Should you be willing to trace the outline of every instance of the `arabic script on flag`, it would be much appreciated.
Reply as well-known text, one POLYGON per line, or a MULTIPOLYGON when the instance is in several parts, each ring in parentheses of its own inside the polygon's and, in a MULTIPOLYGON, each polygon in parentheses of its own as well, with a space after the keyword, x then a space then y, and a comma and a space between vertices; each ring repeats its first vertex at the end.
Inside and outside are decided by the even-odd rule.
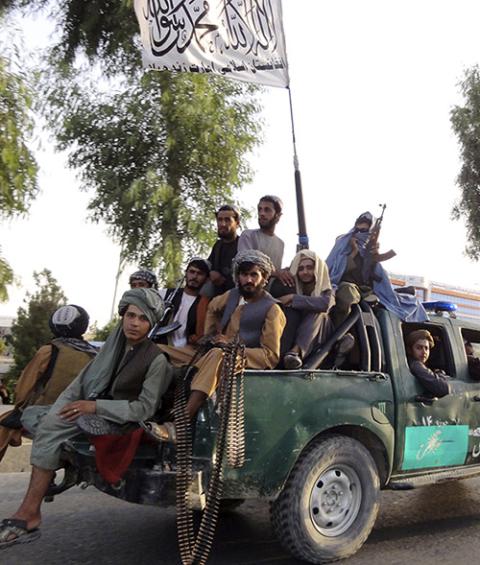
POLYGON ((289 84, 287 60, 282 23, 281 0, 175 0, 135 0, 135 10, 139 22, 143 48, 143 62, 145 67, 163 70, 186 72, 216 73, 232 78, 265 85, 285 87, 289 84))

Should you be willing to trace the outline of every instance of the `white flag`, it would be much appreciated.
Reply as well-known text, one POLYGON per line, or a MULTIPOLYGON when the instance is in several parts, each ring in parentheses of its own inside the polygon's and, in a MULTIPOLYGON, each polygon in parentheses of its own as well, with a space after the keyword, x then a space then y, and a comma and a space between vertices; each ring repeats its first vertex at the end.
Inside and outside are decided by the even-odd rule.
POLYGON ((281 0, 192 0, 135 0, 135 11, 139 22, 143 48, 143 65, 149 68, 189 72, 216 73, 228 77, 264 85, 286 87, 289 83, 287 60, 283 30, 281 0))

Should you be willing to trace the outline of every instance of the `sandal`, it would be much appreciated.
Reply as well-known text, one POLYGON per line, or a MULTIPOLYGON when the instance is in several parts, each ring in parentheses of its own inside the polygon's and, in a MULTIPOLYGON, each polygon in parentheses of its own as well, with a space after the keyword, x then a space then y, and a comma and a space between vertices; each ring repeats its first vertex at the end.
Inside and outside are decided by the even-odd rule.
POLYGON ((124 433, 124 429, 119 425, 112 422, 104 418, 94 414, 83 414, 77 418, 75 422, 78 427, 85 433, 92 436, 111 435, 121 435, 124 433))
POLYGON ((285 369, 290 370, 300 369, 303 364, 302 360, 298 353, 290 351, 284 355, 283 362, 285 369))
POLYGON ((176 434, 176 430, 175 426, 173 422, 164 422, 163 424, 159 424, 155 422, 149 421, 144 421, 139 424, 147 434, 154 439, 159 442, 167 442, 171 443, 176 444, 177 439, 176 434))
POLYGON ((17 544, 29 543, 35 541, 42 535, 38 528, 35 528, 28 530, 26 521, 17 519, 3 519, 0 525, 0 550, 17 544))

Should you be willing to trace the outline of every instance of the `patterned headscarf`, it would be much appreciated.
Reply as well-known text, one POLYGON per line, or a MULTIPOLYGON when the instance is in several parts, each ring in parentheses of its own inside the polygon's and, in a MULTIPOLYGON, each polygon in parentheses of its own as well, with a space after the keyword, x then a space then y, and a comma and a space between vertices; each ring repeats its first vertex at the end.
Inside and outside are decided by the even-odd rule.
POLYGON ((135 280, 142 280, 148 283, 151 288, 158 289, 158 284, 156 275, 151 271, 146 269, 142 269, 137 271, 130 275, 129 280, 129 285, 135 280))
POLYGON ((233 270, 233 277, 236 283, 238 282, 239 266, 244 263, 251 263, 259 267, 264 273, 267 280, 275 268, 270 258, 265 254, 258 250, 245 250, 245 251, 238 253, 232 262, 233 270))
POLYGON ((191 266, 193 266, 199 269, 208 275, 210 272, 211 268, 211 264, 208 260, 198 256, 193 256, 189 261, 187 265, 187 269, 191 266))

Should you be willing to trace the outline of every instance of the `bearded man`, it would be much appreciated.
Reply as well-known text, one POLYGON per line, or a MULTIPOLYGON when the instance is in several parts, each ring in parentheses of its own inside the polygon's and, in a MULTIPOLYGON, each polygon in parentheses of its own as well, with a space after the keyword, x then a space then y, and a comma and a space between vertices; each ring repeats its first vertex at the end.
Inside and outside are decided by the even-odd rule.
POLYGON ((295 286, 295 282, 288 269, 282 269, 282 265, 284 249, 284 242, 275 233, 275 228, 281 217, 283 212, 283 202, 279 197, 272 195, 265 195, 260 200, 257 207, 259 229, 252 229, 244 230, 240 236, 238 243, 238 253, 248 250, 259 250, 270 258, 274 266, 274 270, 271 274, 272 278, 277 278, 284 284, 293 287, 295 286))
POLYGON ((209 276, 209 280, 201 291, 203 295, 212 297, 217 296, 235 287, 232 274, 232 259, 236 257, 239 237, 237 233, 240 226, 240 213, 236 207, 229 205, 223 205, 215 212, 218 238, 212 249, 208 260, 211 264, 211 270, 209 276))
MULTIPOLYGON (((212 299, 208 308, 204 334, 210 336, 210 342, 214 346, 193 365, 198 369, 191 383, 191 392, 186 407, 188 416, 192 419, 208 397, 213 394, 218 384, 224 353, 222 346, 238 336, 246 346, 246 368, 255 369, 272 369, 278 364, 280 356, 280 341, 286 321, 285 316, 277 302, 265 289, 266 285, 274 267, 269 257, 257 250, 248 250, 237 255, 233 262, 234 276, 237 287, 212 299)), ((145 429, 159 441, 175 441, 176 437, 174 424, 170 422, 160 425, 154 422, 145 422, 145 429)))
POLYGON ((209 298, 200 294, 201 289, 208 279, 211 265, 209 261, 200 257, 193 257, 188 263, 185 273, 185 287, 179 288, 160 289, 160 294, 167 303, 171 303, 172 310, 168 319, 163 321, 165 325, 175 324, 177 328, 170 335, 164 335, 159 338, 153 337, 154 341, 169 346, 180 348, 186 346, 193 346, 203 335, 203 331, 209 298))
POLYGON ((287 369, 298 369, 302 367, 303 361, 311 351, 315 343, 323 343, 332 331, 330 318, 327 313, 334 303, 328 269, 325 262, 313 251, 305 249, 297 253, 293 260, 289 270, 295 281, 295 288, 283 285, 277 280, 272 284, 271 293, 283 306, 287 320, 287 324, 282 337, 281 350, 283 357, 283 367, 287 369))
MULTIPOLYGON (((103 424, 105 434, 111 433, 111 428, 119 428, 115 424, 126 424, 137 423, 152 416, 160 407, 162 398, 172 379, 172 370, 166 359, 157 346, 147 339, 148 333, 163 314, 163 301, 154 289, 137 288, 125 292, 119 304, 120 324, 112 333, 97 356, 76 378, 58 398, 49 411, 41 420, 35 433, 31 454, 32 472, 28 489, 20 506, 11 518, 2 521, 0 527, 0 549, 19 543, 34 541, 40 536, 39 526, 41 522, 41 504, 56 470, 61 467, 62 444, 80 434, 86 428, 80 425, 80 419, 93 415, 103 424)), ((88 430, 90 434, 96 430, 88 430)))

